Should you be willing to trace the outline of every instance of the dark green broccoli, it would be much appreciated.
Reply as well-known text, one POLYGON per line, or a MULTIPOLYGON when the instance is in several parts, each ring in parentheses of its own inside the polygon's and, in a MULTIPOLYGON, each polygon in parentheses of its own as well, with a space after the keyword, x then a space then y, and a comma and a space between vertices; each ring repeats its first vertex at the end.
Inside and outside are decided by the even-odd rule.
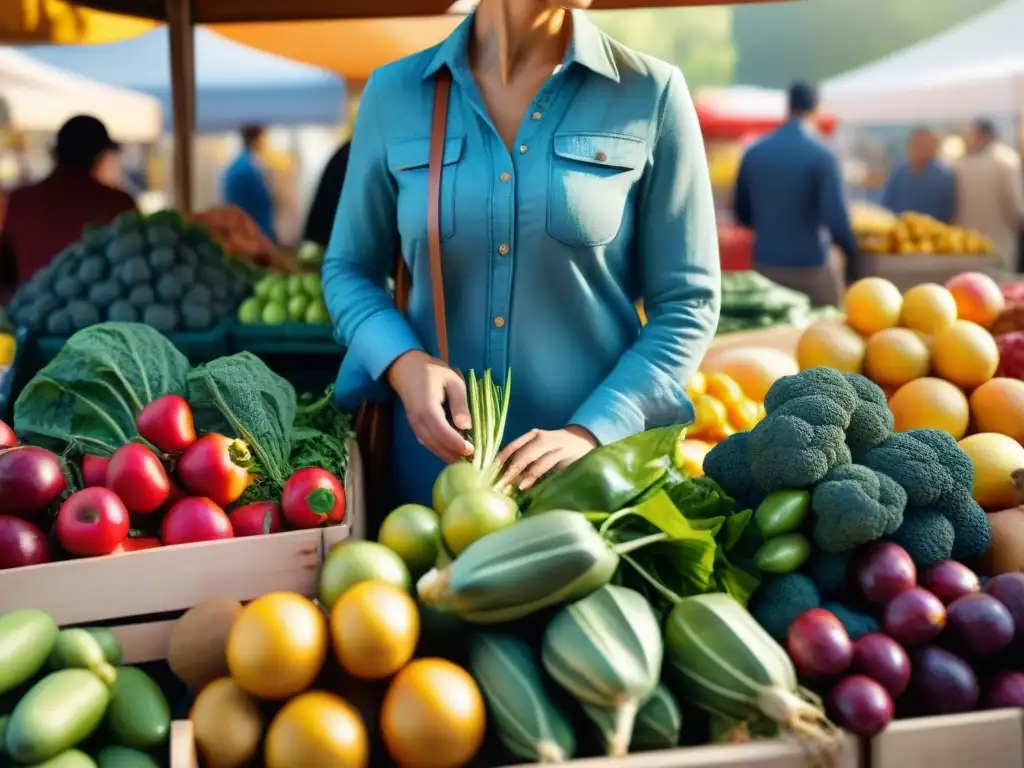
POLYGON ((114 219, 109 228, 112 234, 118 236, 136 232, 142 229, 144 222, 143 217, 138 213, 134 211, 129 211, 119 215, 114 219))
POLYGON ((162 333, 171 333, 177 329, 179 318, 178 312, 174 307, 162 304, 154 304, 147 307, 143 310, 142 322, 151 326, 162 333))
POLYGON ((135 306, 127 300, 119 300, 112 303, 109 307, 107 314, 109 321, 116 322, 139 322, 139 314, 135 306))
POLYGON ((174 273, 167 273, 159 277, 156 284, 156 293, 160 300, 168 302, 175 302, 180 300, 184 292, 184 288, 182 283, 174 273))
POLYGON ((935 509, 953 524, 954 537, 951 555, 952 559, 969 564, 988 550, 992 542, 991 528, 989 518, 981 507, 973 498, 968 490, 958 488, 942 497, 935 509))
POLYGON ((815 583, 821 596, 825 599, 840 599, 848 594, 848 583, 847 576, 849 567, 854 555, 854 550, 837 553, 828 553, 812 546, 811 555, 801 572, 806 575, 815 583))
POLYGON ((147 228, 147 239, 150 246, 154 248, 167 247, 175 247, 178 240, 178 234, 175 230, 160 223, 154 224, 150 223, 147 228))
POLYGON ((95 283, 89 288, 88 297, 91 302, 98 306, 106 306, 122 297, 122 289, 119 283, 114 280, 109 280, 95 283))
MULTIPOLYGON (((719 484, 725 492, 736 500, 738 509, 756 508, 767 493, 755 481, 751 472, 748 451, 749 433, 741 432, 730 436, 713 447, 705 457, 703 467, 706 475, 719 484)), ((213 316, 218 317, 223 316, 215 311, 213 316)))
POLYGON ((137 256, 123 263, 118 269, 118 278, 124 285, 128 287, 141 284, 149 284, 153 278, 153 272, 148 262, 144 256, 137 256))
POLYGON ((182 284, 188 286, 196 284, 196 272, 195 268, 180 263, 175 266, 173 272, 182 284))
POLYGON ((132 305, 139 309, 143 309, 155 303, 156 296, 151 286, 145 285, 136 285, 130 291, 127 298, 132 305))
POLYGON ((208 306, 196 304, 186 304, 182 310, 182 323, 187 330, 197 331, 208 329, 214 324, 211 312, 208 306))
POLYGON ((90 251, 98 251, 106 249, 110 241, 111 232, 105 227, 87 227, 83 229, 82 243, 84 247, 90 251))
POLYGON ((59 301, 55 296, 48 294, 42 294, 33 299, 25 308, 19 311, 15 319, 18 324, 34 330, 44 327, 50 314, 59 308, 59 301))
POLYGON ((971 459, 959 446, 954 438, 947 431, 935 429, 917 429, 907 431, 905 434, 926 445, 934 452, 942 465, 952 477, 954 489, 960 489, 971 493, 974 483, 974 468, 971 459))
POLYGON ((177 252, 177 258, 178 262, 195 270, 199 265, 199 257, 196 250, 186 245, 179 245, 177 252))
POLYGON ((149 265, 159 274, 163 273, 173 267, 177 261, 177 254, 173 248, 165 247, 161 247, 152 249, 149 255, 149 265))
POLYGON ((849 608, 839 603, 825 603, 822 607, 835 615, 844 626, 851 639, 855 640, 864 635, 879 632, 880 627, 877 621, 872 617, 849 608))
POLYGON ((857 374, 844 372, 844 376, 858 396, 858 402, 852 414, 850 423, 847 429, 846 440, 855 461, 867 451, 884 441, 892 433, 894 425, 894 417, 888 406, 887 399, 882 389, 865 377, 857 374))
POLYGON ((750 612, 759 623, 772 637, 781 642, 785 642, 790 624, 804 612, 821 606, 820 596, 813 582, 804 575, 794 573, 778 576, 767 576, 754 593, 751 600, 750 612))
POLYGON ((220 245, 211 239, 208 239, 194 246, 202 262, 207 263, 216 262, 226 257, 220 245))
POLYGON ((189 288, 182 300, 184 304, 200 305, 206 308, 213 300, 213 293, 207 285, 197 284, 189 288))
POLYGON ((895 532, 901 526, 906 502, 906 493, 896 482, 887 476, 861 465, 851 464, 833 469, 814 489, 812 495, 812 509, 814 513, 813 539, 822 550, 832 553, 847 551, 895 532))
POLYGON ((104 279, 106 273, 107 263, 103 258, 96 256, 88 256, 82 260, 77 272, 77 278, 83 283, 90 286, 95 283, 104 279))
POLYGON ((81 295, 83 291, 83 287, 80 281, 72 277, 62 277, 54 284, 54 294, 58 297, 64 299, 71 299, 81 295))
POLYGON ((906 433, 896 433, 862 456, 860 463, 892 478, 906 491, 908 506, 926 508, 934 506, 942 495, 950 491, 953 485, 952 476, 945 468, 932 448, 906 433))
POLYGON ((173 209, 165 209, 163 210, 154 212, 146 217, 146 224, 153 226, 160 226, 168 228, 175 231, 182 229, 185 225, 184 220, 180 213, 173 209))
POLYGON ((782 377, 773 383, 766 395, 764 401, 766 412, 770 414, 791 400, 811 396, 823 396, 847 414, 842 424, 844 430, 849 422, 849 416, 854 410, 858 402, 857 392, 839 371, 825 367, 813 367, 794 375, 782 377))
POLYGON ((748 448, 751 472, 759 485, 767 490, 811 488, 834 468, 851 462, 850 452, 845 441, 845 428, 849 421, 849 413, 833 400, 822 394, 796 398, 776 407, 771 413, 751 430, 748 448))
POLYGON ((955 532, 952 524, 944 515, 933 509, 920 509, 908 508, 905 513, 903 525, 887 538, 905 549, 919 570, 923 570, 935 564, 951 558, 955 537, 955 532))
POLYGON ((134 257, 145 253, 146 247, 145 237, 140 232, 133 231, 120 236, 109 243, 106 249, 106 256, 109 263, 114 265, 122 263, 134 257))
MULTIPOLYGON (((222 318, 232 313, 233 311, 232 305, 227 302, 215 299, 210 306, 212 316, 216 319, 222 318)), ((757 506, 755 505, 747 505, 750 506, 757 506)))
POLYGON ((66 310, 70 317, 73 328, 76 331, 86 327, 100 323, 103 319, 99 310, 96 305, 84 300, 73 300, 68 303, 66 310))
POLYGON ((62 308, 49 313, 45 320, 46 331, 50 334, 56 336, 68 336, 73 332, 74 328, 70 314, 67 309, 62 308))
POLYGON ((210 234, 208 230, 200 224, 192 223, 185 223, 180 230, 180 241, 190 246, 197 246, 210 240, 210 234))

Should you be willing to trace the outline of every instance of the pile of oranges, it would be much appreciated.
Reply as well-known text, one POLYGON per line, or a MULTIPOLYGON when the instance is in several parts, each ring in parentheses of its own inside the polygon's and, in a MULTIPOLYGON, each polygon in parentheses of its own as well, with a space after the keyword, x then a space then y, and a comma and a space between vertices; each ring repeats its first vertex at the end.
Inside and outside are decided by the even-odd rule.
POLYGON ((694 476, 703 474, 702 466, 704 457, 711 447, 734 433, 749 430, 765 416, 763 403, 748 396, 738 382, 731 376, 722 372, 697 372, 687 387, 687 392, 694 406, 695 421, 687 430, 687 437, 683 444, 684 457, 687 472, 694 476))

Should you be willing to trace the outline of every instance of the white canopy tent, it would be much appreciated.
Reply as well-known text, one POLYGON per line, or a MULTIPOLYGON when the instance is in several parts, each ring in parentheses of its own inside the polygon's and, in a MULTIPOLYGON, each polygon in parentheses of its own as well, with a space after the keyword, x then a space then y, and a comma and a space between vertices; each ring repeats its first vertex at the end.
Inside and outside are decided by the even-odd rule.
POLYGON ((0 47, 0 100, 4 109, 6 128, 29 132, 55 132, 68 118, 81 113, 91 114, 103 121, 114 138, 123 142, 147 143, 156 140, 162 132, 161 108, 157 100, 149 96, 98 83, 40 62, 14 49, 0 47))
POLYGON ((1008 0, 1002 4, 952 29, 868 65, 836 77, 823 84, 823 104, 842 121, 852 123, 907 123, 921 121, 960 121, 980 115, 1018 115, 1024 107, 1024 0, 1008 0))

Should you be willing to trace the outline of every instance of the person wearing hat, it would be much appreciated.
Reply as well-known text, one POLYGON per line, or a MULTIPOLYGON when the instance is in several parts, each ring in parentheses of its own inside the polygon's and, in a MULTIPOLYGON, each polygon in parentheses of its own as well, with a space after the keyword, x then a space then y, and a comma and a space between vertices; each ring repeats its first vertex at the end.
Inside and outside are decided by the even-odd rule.
POLYGON ((830 255, 831 243, 840 248, 846 256, 846 280, 856 279, 858 251, 843 198, 841 174, 835 156, 815 133, 812 120, 818 105, 818 95, 815 87, 806 83, 796 83, 788 90, 789 120, 782 127, 753 144, 743 157, 737 179, 734 200, 735 214, 740 223, 755 232, 754 269, 775 282, 808 295, 815 306, 833 306, 839 303, 842 279, 830 255))
POLYGON ((44 267, 65 247, 80 239, 84 226, 107 224, 121 213, 137 210, 134 200, 125 192, 112 186, 116 177, 120 146, 112 140, 104 124, 90 115, 79 115, 69 119, 58 132, 53 154, 55 166, 50 175, 38 182, 20 188, 10 193, 3 229, 3 238, 11 255, 13 284, 6 287, 14 288, 30 279, 35 272, 44 267))

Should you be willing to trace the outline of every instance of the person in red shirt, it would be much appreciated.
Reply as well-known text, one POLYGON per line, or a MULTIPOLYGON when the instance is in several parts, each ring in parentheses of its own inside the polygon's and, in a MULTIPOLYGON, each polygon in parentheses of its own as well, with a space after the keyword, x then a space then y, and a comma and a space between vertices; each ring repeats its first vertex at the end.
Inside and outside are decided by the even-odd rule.
POLYGON ((81 238, 83 228, 90 225, 106 225, 121 213, 137 210, 134 200, 125 192, 102 181, 113 178, 121 147, 111 138, 102 121, 88 115, 79 115, 69 119, 58 131, 54 152, 55 167, 51 174, 39 182, 19 188, 9 195, 2 230, 6 263, 2 272, 8 276, 8 289, 15 289, 52 261, 60 251, 81 238))

